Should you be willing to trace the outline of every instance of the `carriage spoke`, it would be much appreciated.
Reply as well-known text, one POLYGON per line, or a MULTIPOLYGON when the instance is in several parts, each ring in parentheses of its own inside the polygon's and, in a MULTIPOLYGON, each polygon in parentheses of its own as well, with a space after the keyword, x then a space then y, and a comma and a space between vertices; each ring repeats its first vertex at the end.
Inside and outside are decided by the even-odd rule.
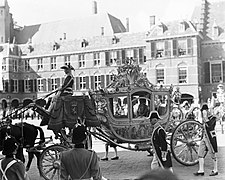
POLYGON ((198 153, 198 152, 196 148, 195 147, 196 145, 198 149, 199 145, 196 144, 195 146, 191 146, 191 147, 197 155, 198 153))
POLYGON ((58 170, 56 169, 54 169, 52 175, 50 179, 53 179, 55 175, 58 170))
POLYGON ((49 155, 47 156, 54 160, 55 158, 54 159, 54 154, 49 152, 45 153, 49 155))
POLYGON ((50 163, 52 162, 52 158, 51 160, 44 158, 43 160, 50 163))
POLYGON ((187 143, 187 139, 182 139, 181 137, 177 137, 175 140, 180 142, 183 143, 187 143))
POLYGON ((42 167, 51 167, 53 165, 51 164, 45 164, 47 165, 42 165, 42 167))
POLYGON ((186 143, 183 148, 180 150, 179 149, 179 153, 176 155, 180 156, 186 148, 187 147, 186 143))
POLYGON ((51 172, 53 169, 54 171, 54 167, 49 168, 47 171, 44 172, 47 174, 51 172))
POLYGON ((187 140, 187 138, 185 133, 182 128, 181 130, 180 128, 181 133, 186 140, 187 140))

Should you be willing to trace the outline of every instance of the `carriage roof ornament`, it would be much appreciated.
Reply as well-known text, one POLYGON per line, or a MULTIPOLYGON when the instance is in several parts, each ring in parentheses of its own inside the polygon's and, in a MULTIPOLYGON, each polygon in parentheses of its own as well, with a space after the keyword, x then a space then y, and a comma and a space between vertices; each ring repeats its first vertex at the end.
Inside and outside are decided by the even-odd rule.
POLYGON ((126 59, 126 63, 123 65, 118 67, 117 70, 117 74, 113 74, 113 81, 105 88, 105 92, 113 93, 120 92, 128 92, 132 89, 136 87, 141 88, 146 88, 151 90, 155 90, 162 91, 160 90, 164 90, 168 89, 160 85, 160 89, 157 85, 153 85, 147 78, 145 74, 141 71, 142 69, 139 65, 135 64, 133 59, 126 59))

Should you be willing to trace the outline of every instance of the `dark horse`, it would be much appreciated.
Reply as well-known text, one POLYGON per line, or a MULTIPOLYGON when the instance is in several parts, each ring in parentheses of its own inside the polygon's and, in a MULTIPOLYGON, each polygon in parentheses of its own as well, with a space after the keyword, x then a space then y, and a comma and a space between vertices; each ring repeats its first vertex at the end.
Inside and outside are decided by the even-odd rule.
POLYGON ((0 151, 4 150, 3 149, 3 140, 5 139, 6 135, 10 135, 16 138, 16 139, 20 145, 18 151, 16 155, 16 158, 20 159, 23 162, 25 162, 25 160, 23 152, 23 148, 27 148, 28 150, 28 162, 26 168, 27 172, 29 170, 34 154, 37 158, 37 165, 39 168, 39 161, 41 153, 38 151, 29 151, 29 147, 30 148, 34 147, 35 143, 35 139, 36 141, 38 134, 38 130, 40 133, 40 139, 39 144, 45 142, 45 138, 44 133, 41 127, 39 127, 26 123, 18 123, 14 125, 10 124, 11 125, 1 125, 0 130, 0 151), (23 133, 22 134, 22 130, 23 128, 23 133))

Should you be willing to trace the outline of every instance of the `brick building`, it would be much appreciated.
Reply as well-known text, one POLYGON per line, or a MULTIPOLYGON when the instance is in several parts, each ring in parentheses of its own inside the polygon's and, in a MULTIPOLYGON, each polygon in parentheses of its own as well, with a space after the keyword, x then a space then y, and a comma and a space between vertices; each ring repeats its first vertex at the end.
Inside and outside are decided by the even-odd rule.
POLYGON ((225 81, 225 68, 224 53, 225 43, 224 39, 225 17, 224 11, 225 5, 223 1, 210 4, 207 0, 203 0, 201 5, 194 10, 192 20, 178 20, 171 22, 155 22, 155 16, 150 16, 150 28, 148 32, 133 33, 129 32, 129 19, 127 19, 127 27, 124 26, 119 19, 107 13, 98 14, 96 1, 93 5, 93 14, 89 17, 82 19, 72 19, 21 27, 14 25, 12 16, 9 11, 7 0, 0 0, 0 52, 2 59, 3 90, 0 95, 0 103, 4 106, 6 104, 16 106, 20 103, 27 103, 35 99, 42 97, 55 89, 62 84, 64 73, 60 68, 62 65, 70 63, 76 70, 73 74, 75 78, 74 94, 79 94, 86 92, 90 89, 94 89, 99 86, 104 87, 110 83, 111 79, 111 75, 117 73, 116 67, 124 63, 127 58, 131 59, 142 67, 142 70, 153 84, 159 84, 179 86, 182 93, 182 97, 194 102, 205 101, 216 89, 218 84, 225 81))

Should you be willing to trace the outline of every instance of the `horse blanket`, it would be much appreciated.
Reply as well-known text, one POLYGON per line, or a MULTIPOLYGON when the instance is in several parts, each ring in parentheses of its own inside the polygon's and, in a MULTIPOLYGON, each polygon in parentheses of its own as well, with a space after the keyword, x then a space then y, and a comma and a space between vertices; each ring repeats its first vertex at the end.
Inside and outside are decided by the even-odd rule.
POLYGON ((85 125, 91 127, 95 127, 100 125, 100 123, 96 115, 93 102, 91 100, 88 96, 61 96, 59 97, 58 97, 53 108, 50 113, 50 117, 48 125, 48 129, 56 131, 58 131, 62 128, 66 127, 73 128, 75 124, 80 120, 83 122, 84 120, 85 125))

